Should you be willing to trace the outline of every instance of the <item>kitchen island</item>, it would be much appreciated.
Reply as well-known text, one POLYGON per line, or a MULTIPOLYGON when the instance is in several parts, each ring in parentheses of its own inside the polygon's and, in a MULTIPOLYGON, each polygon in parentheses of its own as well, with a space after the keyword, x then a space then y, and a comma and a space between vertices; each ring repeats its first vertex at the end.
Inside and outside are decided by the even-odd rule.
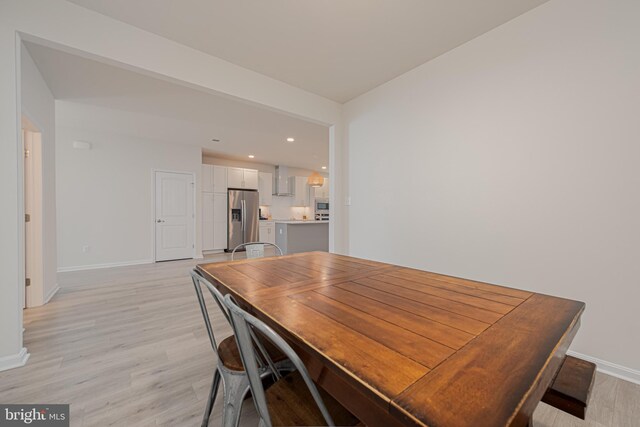
POLYGON ((286 254, 315 251, 328 251, 329 243, 329 221, 318 221, 308 220, 304 221, 296 220, 275 220, 276 230, 276 243, 282 250, 286 254))

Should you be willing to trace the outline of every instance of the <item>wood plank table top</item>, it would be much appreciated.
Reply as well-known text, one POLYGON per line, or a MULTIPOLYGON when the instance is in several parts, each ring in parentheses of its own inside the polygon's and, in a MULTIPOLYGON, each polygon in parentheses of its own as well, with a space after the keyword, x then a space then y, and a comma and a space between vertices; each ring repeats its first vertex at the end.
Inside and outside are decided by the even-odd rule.
POLYGON ((287 339, 300 354, 317 382, 368 425, 451 426, 480 426, 527 425, 534 409, 551 383, 579 326, 584 303, 530 292, 320 251, 279 257, 205 264, 196 267, 220 292, 233 294, 245 308, 264 321, 287 339))

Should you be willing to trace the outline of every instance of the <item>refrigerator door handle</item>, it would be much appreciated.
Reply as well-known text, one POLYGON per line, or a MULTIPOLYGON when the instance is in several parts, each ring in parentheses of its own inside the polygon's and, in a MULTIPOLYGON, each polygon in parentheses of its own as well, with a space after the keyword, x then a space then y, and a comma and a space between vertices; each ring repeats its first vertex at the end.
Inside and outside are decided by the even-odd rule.
MULTIPOLYGON (((242 228, 243 234, 244 234, 246 223, 246 207, 245 200, 242 200, 241 203, 241 214, 242 228)), ((244 237, 243 235, 243 239, 244 241, 244 237)))

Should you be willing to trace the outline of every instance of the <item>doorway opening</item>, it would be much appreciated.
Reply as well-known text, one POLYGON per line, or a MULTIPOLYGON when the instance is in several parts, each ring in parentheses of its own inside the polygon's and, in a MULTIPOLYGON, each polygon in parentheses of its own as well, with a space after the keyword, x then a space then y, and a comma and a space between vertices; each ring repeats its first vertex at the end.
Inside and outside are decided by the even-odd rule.
POLYGON ((42 177, 42 134, 36 125, 27 117, 22 115, 22 135, 24 168, 23 166, 24 194, 24 216, 25 282, 21 287, 23 292, 22 297, 23 308, 38 306, 44 304, 43 263, 43 227, 42 206, 43 200, 42 177))

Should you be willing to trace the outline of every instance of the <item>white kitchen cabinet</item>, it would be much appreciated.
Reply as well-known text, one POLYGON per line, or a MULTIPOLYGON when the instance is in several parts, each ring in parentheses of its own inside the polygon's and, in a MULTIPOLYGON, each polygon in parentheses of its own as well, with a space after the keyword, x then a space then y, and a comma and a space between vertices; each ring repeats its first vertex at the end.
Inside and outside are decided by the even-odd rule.
POLYGON ((309 207, 309 187, 307 183, 307 177, 296 176, 294 179, 294 196, 292 206, 299 207, 309 207))
POLYGON ((226 249, 227 243, 227 193, 220 193, 202 192, 202 251, 215 250, 219 250, 226 249))
POLYGON ((253 169, 244 169, 244 184, 245 184, 243 188, 249 189, 253 189, 258 190, 259 186, 259 178, 258 171, 253 169))
POLYGON ((244 180, 244 169, 240 168, 236 168, 229 167, 227 170, 227 180, 228 188, 243 188, 244 180))
POLYGON ((275 223, 271 221, 261 221, 259 225, 259 238, 261 242, 265 242, 275 244, 275 223))
POLYGON ((213 249, 217 250, 226 249, 227 247, 227 193, 213 193, 213 249))
POLYGON ((213 174, 213 165, 203 164, 202 163, 201 180, 202 181, 201 188, 201 192, 213 192, 213 185, 214 181, 213 174))
POLYGON ((313 188, 313 192, 315 198, 321 198, 328 199, 329 197, 329 179, 324 177, 324 181, 322 186, 313 188))
POLYGON ((273 189, 272 174, 270 173, 259 172, 258 177, 259 204, 261 206, 270 206, 272 203, 272 197, 273 189))
POLYGON ((202 250, 214 250, 214 194, 210 192, 202 193, 202 250))
MULTIPOLYGON (((227 249, 227 201, 228 179, 228 169, 239 169, 237 168, 228 168, 224 166, 210 165, 202 164, 202 202, 201 218, 202 228, 202 251, 227 249)), ((240 181, 244 180, 244 170, 239 168, 242 177, 240 181)))
POLYGON ((227 167, 221 166, 213 166, 213 170, 212 174, 213 178, 213 187, 212 191, 215 193, 227 193, 228 188, 227 181, 227 167))
POLYGON ((258 189, 258 171, 253 169, 234 168, 230 167, 227 170, 227 188, 246 189, 258 189))
POLYGON ((227 167, 207 164, 202 164, 202 183, 201 190, 203 193, 222 192, 226 193, 228 188, 227 183, 227 167))

